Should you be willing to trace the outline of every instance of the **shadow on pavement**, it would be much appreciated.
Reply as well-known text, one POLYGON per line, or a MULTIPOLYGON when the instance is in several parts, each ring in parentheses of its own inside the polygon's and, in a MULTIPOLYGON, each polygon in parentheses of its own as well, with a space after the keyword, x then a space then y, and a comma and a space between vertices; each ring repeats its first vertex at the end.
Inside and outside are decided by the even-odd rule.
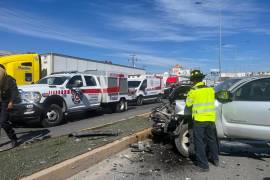
POLYGON ((47 135, 51 132, 47 129, 40 129, 42 130, 26 131, 17 133, 18 139, 20 143, 20 144, 27 143, 31 143, 35 141, 40 141, 51 137, 47 135))
MULTIPOLYGON (((27 131, 16 133, 16 136, 17 134, 19 144, 29 143, 33 143, 39 141, 40 141, 51 137, 47 135, 51 132, 47 129, 42 129, 40 130, 35 130, 27 131)), ((11 141, 8 139, 9 140, 5 142, 1 142, 0 147, 5 147, 3 148, 7 150, 10 148, 5 146, 10 144, 11 141)))
POLYGON ((270 156, 270 148, 267 142, 257 141, 240 141, 228 142, 226 141, 221 143, 221 155, 226 156, 246 157, 255 159, 263 161, 266 161, 262 158, 269 158, 270 156))

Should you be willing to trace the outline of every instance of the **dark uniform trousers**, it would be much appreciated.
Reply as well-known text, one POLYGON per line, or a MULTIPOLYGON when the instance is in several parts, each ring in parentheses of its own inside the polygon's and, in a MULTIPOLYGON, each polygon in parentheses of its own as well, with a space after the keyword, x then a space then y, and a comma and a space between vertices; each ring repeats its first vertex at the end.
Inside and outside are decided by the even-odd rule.
POLYGON ((5 131, 8 137, 12 140, 17 140, 17 137, 9 121, 8 120, 8 113, 7 106, 8 108, 8 103, 4 102, 0 102, 1 106, 0 124, 1 126, 5 131))
POLYGON ((216 131, 215 123, 213 122, 204 122, 194 121, 193 126, 194 139, 195 151, 197 165, 202 168, 209 168, 207 157, 211 158, 209 160, 213 162, 219 160, 218 155, 218 147, 216 131), (207 155, 206 149, 208 149, 209 154, 207 155))

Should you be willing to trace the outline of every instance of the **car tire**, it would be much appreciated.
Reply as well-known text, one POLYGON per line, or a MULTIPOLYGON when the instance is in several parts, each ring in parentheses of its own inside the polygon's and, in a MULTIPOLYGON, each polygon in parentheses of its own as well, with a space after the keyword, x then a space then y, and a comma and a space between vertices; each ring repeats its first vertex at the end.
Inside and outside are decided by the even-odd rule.
POLYGON ((162 95, 160 93, 157 97, 156 101, 157 103, 161 103, 162 101, 162 95))
POLYGON ((123 112, 127 110, 127 103, 125 99, 121 99, 116 105, 115 110, 115 112, 123 112))
POLYGON ((176 149, 180 152, 181 155, 185 157, 189 157, 190 153, 189 152, 190 145, 189 138, 189 133, 188 124, 183 124, 180 129, 180 133, 179 134, 174 140, 175 145, 176 149))
POLYGON ((50 104, 45 113, 43 119, 42 117, 41 123, 43 127, 49 127, 56 126, 62 123, 63 117, 63 113, 62 108, 58 105, 54 104, 50 104))
POLYGON ((138 96, 136 102, 137 105, 139 106, 143 105, 143 96, 138 96))

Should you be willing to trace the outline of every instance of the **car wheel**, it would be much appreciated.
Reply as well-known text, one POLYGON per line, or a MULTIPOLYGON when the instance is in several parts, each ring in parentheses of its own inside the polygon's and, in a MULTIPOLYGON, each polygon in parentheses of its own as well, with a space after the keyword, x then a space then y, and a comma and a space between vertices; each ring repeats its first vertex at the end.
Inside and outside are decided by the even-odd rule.
POLYGON ((115 111, 118 112, 122 112, 126 111, 127 107, 127 104, 125 99, 121 99, 116 105, 116 107, 115 111))
POLYGON ((190 146, 189 137, 190 136, 189 133, 188 124, 185 124, 181 126, 179 136, 177 136, 174 140, 175 145, 177 149, 180 153, 182 155, 185 157, 189 157, 189 150, 190 146))
POLYGON ((41 122, 42 126, 45 127, 49 127, 56 126, 60 124, 61 124, 61 123, 63 119, 63 115, 62 108, 59 106, 55 104, 53 104, 48 107, 46 112, 45 113, 44 117, 41 122))
POLYGON ((162 100, 162 96, 163 95, 159 94, 156 100, 157 103, 160 103, 162 100))
POLYGON ((137 97, 137 99, 136 103, 139 107, 140 106, 143 104, 143 98, 144 97, 141 96, 137 97))

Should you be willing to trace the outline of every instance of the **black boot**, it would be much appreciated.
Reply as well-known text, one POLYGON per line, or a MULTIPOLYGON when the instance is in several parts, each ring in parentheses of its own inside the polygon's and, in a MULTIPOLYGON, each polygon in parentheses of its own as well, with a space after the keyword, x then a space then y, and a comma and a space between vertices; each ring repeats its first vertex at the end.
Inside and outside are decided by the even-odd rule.
POLYGON ((17 140, 18 139, 12 139, 11 142, 11 148, 14 148, 18 146, 19 144, 17 140))

